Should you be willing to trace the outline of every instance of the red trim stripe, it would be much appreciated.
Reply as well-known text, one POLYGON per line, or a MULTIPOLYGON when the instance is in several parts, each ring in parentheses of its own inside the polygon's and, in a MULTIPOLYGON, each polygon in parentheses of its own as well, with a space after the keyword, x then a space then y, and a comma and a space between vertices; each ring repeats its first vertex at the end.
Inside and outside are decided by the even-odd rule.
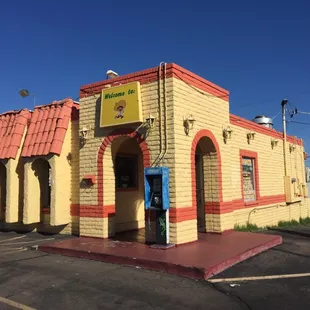
MULTIPOLYGON (((282 132, 277 131, 273 129, 267 128, 265 127, 243 118, 232 114, 230 114, 230 123, 233 125, 249 130, 266 135, 267 135, 276 139, 281 139, 284 137, 283 136, 282 132)), ((293 143, 298 145, 303 147, 303 143, 302 139, 298 139, 297 137, 289 136, 287 136, 287 140, 289 143, 293 143)))
MULTIPOLYGON (((141 85, 158 81, 159 79, 159 67, 149 69, 145 70, 106 80, 82 86, 80 89, 80 98, 87 97, 101 92, 105 85, 116 86, 120 84, 124 84, 132 82, 140 82, 141 85)), ((205 79, 176 64, 172 63, 166 65, 166 78, 170 78, 173 77, 183 81, 191 86, 197 87, 203 91, 227 101, 229 97, 229 91, 228 91, 205 79)), ((163 74, 161 74, 161 78, 163 78, 163 74)))

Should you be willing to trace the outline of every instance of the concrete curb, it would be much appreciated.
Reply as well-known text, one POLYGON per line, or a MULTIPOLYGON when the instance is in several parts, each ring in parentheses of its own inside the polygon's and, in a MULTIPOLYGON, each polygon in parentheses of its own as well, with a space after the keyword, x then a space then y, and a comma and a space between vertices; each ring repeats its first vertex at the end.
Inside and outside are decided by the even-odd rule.
POLYGON ((276 237, 272 240, 264 244, 257 246, 242 253, 222 263, 212 267, 205 271, 205 279, 211 278, 211 277, 216 275, 225 270, 235 265, 252 257, 268 250, 281 244, 282 244, 282 237, 278 236, 274 236, 276 237))
POLYGON ((295 230, 282 228, 268 228, 268 230, 280 232, 287 233, 300 236, 306 237, 310 238, 310 231, 309 233, 295 230))
POLYGON ((101 261, 108 263, 118 264, 136 267, 154 271, 158 271, 185 277, 197 279, 207 279, 217 274, 234 265, 271 248, 280 245, 282 242, 282 236, 275 236, 272 240, 258 246, 251 248, 240 254, 225 260, 209 268, 205 268, 197 266, 187 266, 181 265, 149 259, 124 256, 103 253, 93 252, 89 252, 85 250, 81 250, 57 247, 52 244, 43 244, 39 246, 39 251, 55 254, 79 258, 101 261))

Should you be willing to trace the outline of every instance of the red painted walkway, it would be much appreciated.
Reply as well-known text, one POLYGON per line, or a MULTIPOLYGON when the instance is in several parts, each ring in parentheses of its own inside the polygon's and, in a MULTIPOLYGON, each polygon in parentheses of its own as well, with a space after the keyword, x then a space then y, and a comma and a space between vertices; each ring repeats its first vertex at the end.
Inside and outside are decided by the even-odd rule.
POLYGON ((70 256, 126 265, 136 266, 150 270, 163 271, 169 273, 193 278, 206 279, 215 275, 237 263, 282 243, 282 238, 279 236, 249 233, 239 232, 233 232, 227 235, 199 234, 199 241, 171 248, 166 250, 154 249, 142 243, 88 238, 77 238, 41 245, 39 249, 44 252, 55 253, 70 256))

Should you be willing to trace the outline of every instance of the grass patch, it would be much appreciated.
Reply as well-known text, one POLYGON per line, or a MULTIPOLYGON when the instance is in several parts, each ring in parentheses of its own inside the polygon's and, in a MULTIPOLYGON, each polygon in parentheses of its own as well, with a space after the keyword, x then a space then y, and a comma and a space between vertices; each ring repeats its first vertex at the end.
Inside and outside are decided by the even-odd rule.
POLYGON ((247 232, 253 232, 262 230, 262 228, 260 228, 255 224, 248 223, 245 225, 241 225, 237 224, 234 226, 234 230, 236 231, 247 232))
POLYGON ((294 220, 290 221, 279 221, 277 226, 282 228, 287 227, 296 226, 300 225, 300 222, 296 221, 297 220, 294 220))
POLYGON ((278 225, 273 226, 270 228, 278 228, 276 227, 285 228, 294 227, 302 225, 305 226, 310 226, 310 217, 305 217, 307 218, 300 218, 299 221, 294 220, 290 221, 280 221, 279 220, 278 225))
POLYGON ((299 219, 299 223, 302 225, 306 225, 310 226, 310 217, 308 217, 304 218, 303 219, 301 218, 299 219))
POLYGON ((305 217, 307 218, 300 218, 299 221, 294 220, 290 221, 279 221, 277 225, 265 227, 259 227, 255 224, 248 223, 245 225, 243 225, 235 224, 234 229, 235 231, 246 232, 255 232, 262 231, 265 229, 279 228, 285 228, 294 227, 302 225, 306 226, 310 226, 310 217, 305 217))

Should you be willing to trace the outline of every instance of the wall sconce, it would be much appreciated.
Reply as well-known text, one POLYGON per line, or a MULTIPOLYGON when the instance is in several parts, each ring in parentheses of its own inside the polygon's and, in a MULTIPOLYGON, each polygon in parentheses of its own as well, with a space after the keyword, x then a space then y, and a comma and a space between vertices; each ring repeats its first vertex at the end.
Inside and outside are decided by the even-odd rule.
POLYGON ((308 158, 308 154, 305 152, 303 152, 304 160, 307 160, 308 158))
POLYGON ((289 147, 290 152, 292 152, 296 149, 296 145, 292 144, 290 144, 289 147))
POLYGON ((190 130, 192 130, 194 126, 195 121, 196 121, 191 114, 187 119, 183 120, 183 124, 185 131, 186 135, 188 135, 190 130))
POLYGON ((88 138, 89 128, 85 126, 84 125, 80 131, 80 137, 79 135, 81 146, 84 146, 88 138))
POLYGON ((150 113, 148 117, 147 117, 145 122, 149 130, 150 129, 154 127, 155 120, 155 117, 150 113))
POLYGON ((275 139, 271 139, 271 145, 272 149, 277 146, 277 145, 279 141, 280 140, 275 139))
POLYGON ((86 140, 88 138, 88 134, 89 130, 86 126, 83 126, 82 130, 80 130, 80 136, 86 140))
POLYGON ((249 141, 254 140, 255 134, 255 132, 248 132, 247 134, 247 138, 249 145, 250 143, 251 142, 249 141))
POLYGON ((228 127, 223 129, 223 135, 224 143, 227 143, 227 140, 230 139, 231 139, 231 135, 233 131, 230 127, 229 125, 228 127))

